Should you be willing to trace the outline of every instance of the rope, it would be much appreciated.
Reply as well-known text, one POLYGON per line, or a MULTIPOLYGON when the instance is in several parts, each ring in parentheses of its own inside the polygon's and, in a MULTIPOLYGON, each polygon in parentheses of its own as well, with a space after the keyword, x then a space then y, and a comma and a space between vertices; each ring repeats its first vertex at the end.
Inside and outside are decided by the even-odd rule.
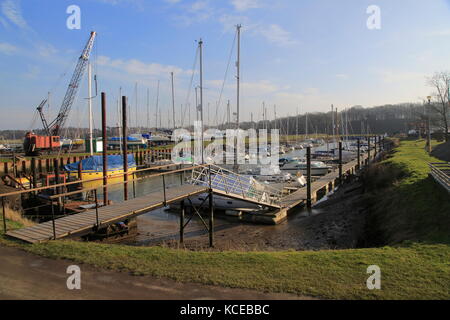
MULTIPOLYGON (((220 90, 219 101, 217 102, 216 109, 216 116, 214 120, 216 123, 217 125, 217 111, 222 101, 222 98, 223 90, 225 87, 225 83, 227 79, 228 73, 229 68, 230 70, 231 58, 233 57, 233 53, 236 42, 237 34, 237 30, 236 33, 234 35, 233 43, 232 43, 229 57, 228 58, 228 62, 227 67, 225 71, 225 73, 222 84, 222 88, 220 90)), ((226 113, 227 112, 224 112, 223 122, 225 121, 226 113)))
MULTIPOLYGON (((199 52, 199 48, 197 46, 197 48, 194 60, 192 71, 190 82, 188 89, 187 97, 186 98, 185 107, 183 111, 183 115, 181 125, 182 128, 184 124, 184 120, 186 117, 186 111, 189 105, 189 101, 192 87, 194 75, 195 75, 195 71, 197 64, 199 52)), ((197 106, 195 106, 195 110, 197 110, 197 106)))
MULTIPOLYGON (((230 52, 230 53, 227 66, 225 73, 224 78, 221 89, 218 102, 216 106, 216 118, 215 120, 217 124, 217 111, 219 106, 220 106, 224 88, 228 73, 231 61, 232 56, 234 49, 237 36, 237 31, 236 31, 232 45, 230 52)), ((224 124, 227 112, 225 109, 224 116, 222 122, 224 124)))

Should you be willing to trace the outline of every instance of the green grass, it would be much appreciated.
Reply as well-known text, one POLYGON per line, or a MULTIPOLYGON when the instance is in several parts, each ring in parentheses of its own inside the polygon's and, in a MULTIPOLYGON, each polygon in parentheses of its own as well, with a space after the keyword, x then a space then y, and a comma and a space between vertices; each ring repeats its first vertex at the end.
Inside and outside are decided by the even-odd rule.
MULTIPOLYGON (((422 142, 414 142, 404 141, 392 158, 385 161, 382 166, 402 170, 401 176, 392 187, 387 187, 393 195, 386 209, 388 215, 396 217, 398 208, 405 205, 405 210, 401 212, 401 217, 406 212, 412 212, 408 217, 420 220, 423 210, 427 210, 427 216, 420 221, 429 225, 418 230, 419 242, 403 241, 400 245, 377 248, 307 252, 286 251, 282 252, 245 252, 227 251, 223 252, 207 251, 198 252, 158 247, 138 247, 69 241, 52 241, 47 243, 31 245, 20 244, 0 237, 0 243, 8 245, 16 245, 32 253, 56 259, 66 259, 95 266, 99 268, 131 273, 137 275, 149 275, 181 281, 240 288, 246 288, 269 292, 283 292, 329 299, 450 299, 450 246, 436 224, 442 224, 446 215, 432 210, 436 209, 447 208, 438 189, 428 182, 426 162, 432 160, 422 149, 422 142), (381 290, 370 290, 366 289, 367 267, 374 264, 379 265, 382 273, 381 290), (415 207, 424 201, 424 197, 433 202, 433 209, 415 207), (426 194, 422 197, 417 193, 409 194, 411 186, 426 194), (435 236, 430 230, 439 230, 435 236), (399 202, 393 206, 392 201, 399 202)), ((403 225, 399 224, 397 229, 402 231, 403 225)))
POLYGON ((376 180, 368 183, 377 186, 376 182, 387 178, 390 187, 374 192, 371 198, 373 210, 372 215, 376 217, 380 225, 379 228, 387 244, 399 243, 405 240, 433 243, 441 243, 450 244, 450 195, 428 175, 429 171, 428 162, 442 162, 424 152, 425 140, 403 140, 391 157, 372 169, 372 175, 369 171, 369 180, 376 180))

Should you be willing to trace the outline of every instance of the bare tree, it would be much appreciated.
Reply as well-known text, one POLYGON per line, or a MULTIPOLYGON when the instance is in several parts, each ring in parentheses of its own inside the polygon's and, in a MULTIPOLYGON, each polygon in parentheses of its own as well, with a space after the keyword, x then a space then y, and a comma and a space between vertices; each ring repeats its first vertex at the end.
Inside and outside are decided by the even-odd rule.
POLYGON ((436 72, 432 77, 428 79, 428 85, 432 87, 436 90, 433 94, 436 102, 431 105, 431 107, 435 113, 439 115, 439 126, 443 129, 445 136, 445 140, 449 142, 449 117, 449 110, 450 98, 449 94, 450 78, 450 73, 446 71, 444 72, 436 72))

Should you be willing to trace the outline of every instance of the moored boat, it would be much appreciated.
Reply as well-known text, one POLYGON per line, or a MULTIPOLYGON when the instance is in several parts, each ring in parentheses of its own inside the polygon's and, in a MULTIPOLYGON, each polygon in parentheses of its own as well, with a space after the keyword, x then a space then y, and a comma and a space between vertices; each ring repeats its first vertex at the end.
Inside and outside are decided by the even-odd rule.
MULTIPOLYGON (((103 156, 95 155, 82 160, 81 161, 81 179, 83 188, 91 188, 103 185, 103 180, 87 181, 93 179, 103 177, 103 156)), ((123 181, 123 175, 119 175, 124 173, 123 166, 123 155, 107 155, 107 169, 108 183, 114 183, 123 181)), ((69 177, 78 178, 79 173, 78 168, 80 161, 65 165, 64 170, 69 173, 69 177)), ((129 154, 127 158, 128 166, 128 172, 133 173, 136 169, 136 163, 133 154, 129 154)))

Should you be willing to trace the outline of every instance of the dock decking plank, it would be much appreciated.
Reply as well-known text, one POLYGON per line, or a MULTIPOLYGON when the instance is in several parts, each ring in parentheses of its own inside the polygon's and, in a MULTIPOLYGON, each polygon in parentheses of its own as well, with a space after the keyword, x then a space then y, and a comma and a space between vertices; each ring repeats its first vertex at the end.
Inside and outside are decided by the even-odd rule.
MULTIPOLYGON (((164 205, 164 192, 161 190, 139 198, 131 199, 129 201, 117 203, 111 205, 98 208, 99 222, 103 225, 107 225, 111 223, 125 219, 129 216, 135 216, 164 205)), ((57 238, 62 238, 71 234, 81 232, 89 232, 92 227, 96 225, 96 213, 95 208, 88 211, 60 218, 55 220, 55 229, 57 238)), ((51 220, 37 225, 16 230, 11 230, 6 233, 8 236, 31 243, 42 242, 53 238, 53 224, 51 220)), ((200 193, 206 192, 207 188, 203 186, 187 185, 175 187, 166 190, 166 203, 178 201, 180 199, 200 193)))

